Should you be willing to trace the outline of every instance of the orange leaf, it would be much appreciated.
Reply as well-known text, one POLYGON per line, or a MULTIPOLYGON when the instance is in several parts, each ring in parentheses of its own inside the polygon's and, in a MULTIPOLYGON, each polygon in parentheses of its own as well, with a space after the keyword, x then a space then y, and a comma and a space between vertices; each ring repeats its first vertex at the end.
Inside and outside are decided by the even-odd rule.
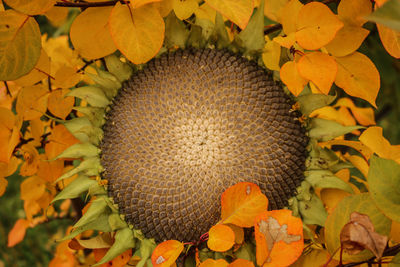
POLYGON ((227 266, 229 267, 254 267, 254 263, 248 260, 242 259, 236 259, 236 260, 232 262, 232 263, 227 266))
POLYGON ((75 101, 74 97, 65 97, 65 95, 70 91, 66 89, 63 90, 53 90, 50 94, 48 100, 48 110, 54 115, 62 119, 64 119, 68 116, 71 111, 73 106, 74 106, 75 101))
POLYGON ((359 138, 360 141, 378 155, 383 158, 395 160, 396 162, 400 163, 400 145, 391 145, 387 139, 383 135, 383 131, 381 127, 373 126, 375 127, 370 127, 366 130, 363 133, 359 138))
POLYGON ((229 266, 228 262, 224 261, 226 260, 220 259, 216 260, 212 259, 207 259, 198 266, 199 267, 225 267, 229 266))
POLYGON ((58 244, 56 251, 55 256, 51 261, 49 264, 49 267, 67 267, 76 266, 77 264, 76 259, 72 251, 68 246, 69 240, 67 240, 58 244))
POLYGON ((244 240, 244 229, 241 227, 231 224, 227 224, 232 230, 234 233, 235 239, 235 243, 238 244, 242 244, 244 240))
POLYGON ((235 235, 232 229, 228 226, 221 224, 217 224, 210 228, 209 233, 209 238, 207 244, 210 249, 219 252, 223 252, 228 250, 234 245, 235 241, 235 235))
POLYGON ((268 206, 268 201, 267 196, 263 195, 259 187, 255 184, 247 182, 241 182, 233 186, 232 186, 225 190, 221 197, 221 215, 223 223, 227 224, 230 223, 238 226, 245 227, 250 227, 253 225, 254 219, 259 213, 265 211, 268 206))
POLYGON ((359 26, 352 26, 346 25, 338 31, 334 39, 325 46, 328 52, 334 56, 342 57, 350 54, 357 50, 368 35, 369 31, 359 26))
POLYGON ((24 158, 24 162, 21 167, 20 172, 21 175, 25 176, 29 176, 33 175, 37 172, 39 163, 39 154, 35 147, 28 143, 24 145, 20 148, 20 152, 24 158))
POLYGON ((308 81, 300 75, 300 74, 297 67, 297 63, 293 61, 288 61, 281 67, 280 72, 280 77, 283 83, 287 86, 290 91, 294 96, 298 96, 303 90, 308 81))
POLYGON ((237 25, 243 30, 247 25, 253 12, 253 8, 254 8, 252 0, 238 0, 234 1, 214 0, 206 0, 205 2, 217 11, 237 25))
POLYGON ((372 61, 366 56, 358 52, 357 52, 345 57, 337 57, 336 60, 338 67, 335 84, 343 89, 349 95, 361 98, 369 102, 376 108, 375 102, 380 86, 380 78, 379 73, 372 61))
POLYGON ((11 230, 8 235, 8 242, 7 246, 10 247, 12 247, 21 242, 24 238, 26 231, 26 230, 29 226, 29 222, 25 219, 18 219, 14 226, 11 230))
POLYGON ((8 184, 8 182, 4 177, 0 176, 0 198, 5 192, 6 188, 8 184))
POLYGON ((53 85, 57 88, 69 88, 75 86, 82 78, 82 74, 78 73, 76 69, 65 65, 61 65, 55 73, 54 78, 56 79, 53 81, 53 85))
POLYGON ((319 52, 314 52, 312 53, 308 53, 301 57, 297 65, 297 68, 301 76, 312 81, 324 94, 328 94, 333 83, 337 72, 337 65, 334 58, 326 54, 319 52))
POLYGON ((70 146, 76 143, 79 143, 79 140, 77 139, 68 131, 66 127, 61 124, 58 124, 52 129, 51 133, 48 138, 48 142, 45 147, 45 152, 47 156, 48 159, 53 159, 70 146))
MULTIPOLYGON (((119 255, 112 260, 106 263, 101 265, 103 267, 121 267, 126 266, 130 259, 132 255, 132 249, 128 249, 123 253, 119 255)), ((96 261, 97 262, 101 260, 110 248, 101 248, 99 249, 93 249, 93 254, 96 261)), ((80 247, 79 243, 78 244, 80 247)))
POLYGON ((343 27, 343 24, 331 10, 325 5, 319 2, 312 2, 303 6, 300 10, 298 17, 296 26, 297 30, 296 35, 296 41, 304 48, 310 50, 315 50, 320 48, 324 46, 330 42, 335 36, 338 30, 343 27))
POLYGON ((348 25, 357 26, 361 26, 368 21, 364 18, 372 12, 372 5, 370 0, 341 0, 338 6, 337 10, 339 19, 348 25))
POLYGON ((120 51, 131 61, 136 64, 145 63, 156 55, 162 47, 164 36, 165 24, 158 10, 154 4, 145 5, 132 10, 130 6, 123 5, 119 2, 114 6, 109 19, 109 28, 115 44, 120 51))
POLYGON ((37 176, 33 176, 24 180, 20 185, 21 197, 22 200, 36 200, 38 199, 44 194, 46 186, 45 185, 45 181, 40 178, 37 176))
POLYGON ((18 114, 25 120, 30 120, 34 119, 39 118, 46 112, 47 106, 48 89, 44 87, 41 83, 40 85, 29 86, 27 87, 23 87, 19 94, 17 98, 16 109, 18 114))
POLYGON ((288 210, 276 210, 274 211, 266 211, 259 215, 255 220, 256 257, 257 259, 257 264, 261 266, 287 266, 293 263, 301 254, 304 246, 303 237, 303 225, 301 219, 296 217, 292 216, 292 211, 288 210))
POLYGON ((38 176, 51 183, 55 182, 63 173, 64 171, 64 161, 59 159, 51 161, 49 161, 45 154, 40 154, 40 159, 38 167, 37 176, 38 176))
POLYGON ((18 144, 20 136, 18 123, 20 124, 17 120, 16 116, 14 114, 11 110, 1 107, 0 108, 0 162, 8 163, 17 144, 18 144))
POLYGON ((168 240, 159 244, 154 250, 151 257, 151 260, 154 267, 167 267, 173 264, 176 260, 184 248, 183 243, 175 240, 168 240))
POLYGON ((291 33, 296 31, 296 23, 298 16, 298 14, 303 6, 303 4, 298 0, 290 0, 290 1, 286 3, 286 5, 282 8, 281 13, 281 22, 283 29, 284 33, 287 35, 291 33))
MULTIPOLYGON (((80 13, 75 19, 71 26, 70 33, 71 42, 78 53, 88 59, 95 59, 103 57, 112 53, 117 49, 111 37, 111 35, 108 29, 108 19, 112 11, 112 7, 98 7, 96 8, 89 8, 80 13)), ((132 1, 135 3, 139 1, 132 1)))
POLYGON ((392 57, 396 58, 400 58, 400 31, 396 31, 378 23, 377 24, 378 32, 382 43, 385 49, 392 57))

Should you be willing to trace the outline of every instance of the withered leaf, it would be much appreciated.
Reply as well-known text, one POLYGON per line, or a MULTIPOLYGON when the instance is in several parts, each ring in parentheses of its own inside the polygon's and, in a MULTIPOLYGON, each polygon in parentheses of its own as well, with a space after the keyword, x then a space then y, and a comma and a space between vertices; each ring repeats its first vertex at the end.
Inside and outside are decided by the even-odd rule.
POLYGON ((388 237, 375 232, 374 226, 371 221, 368 215, 362 214, 357 212, 353 212, 350 216, 350 220, 342 229, 340 235, 340 239, 342 248, 349 254, 357 254, 365 249, 369 250, 375 255, 378 260, 381 258, 388 241, 388 237))

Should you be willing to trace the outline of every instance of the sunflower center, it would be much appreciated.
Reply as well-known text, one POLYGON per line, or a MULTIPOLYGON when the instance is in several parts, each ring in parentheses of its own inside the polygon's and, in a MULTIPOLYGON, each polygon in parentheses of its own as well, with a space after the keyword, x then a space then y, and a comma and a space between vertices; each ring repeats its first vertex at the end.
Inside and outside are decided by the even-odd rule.
POLYGON ((215 50, 192 50, 166 55, 154 60, 142 71, 136 73, 120 91, 107 114, 103 140, 101 144, 102 154, 103 175, 109 182, 108 192, 127 220, 136 229, 141 229, 146 236, 157 240, 174 239, 185 241, 195 241, 220 219, 220 195, 228 187, 242 181, 257 183, 269 199, 270 209, 282 208, 293 194, 303 178, 306 139, 304 130, 290 111, 291 105, 289 98, 266 74, 260 67, 238 56, 215 50))

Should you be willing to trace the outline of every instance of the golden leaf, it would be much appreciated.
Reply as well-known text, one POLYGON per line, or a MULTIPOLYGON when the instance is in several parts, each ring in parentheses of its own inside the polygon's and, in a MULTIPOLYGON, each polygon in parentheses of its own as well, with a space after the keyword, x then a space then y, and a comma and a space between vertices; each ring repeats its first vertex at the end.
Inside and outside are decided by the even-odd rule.
POLYGON ((22 165, 20 170, 20 174, 24 176, 30 176, 36 174, 37 170, 38 170, 39 160, 39 154, 35 147, 29 143, 24 145, 19 149, 19 151, 22 155, 24 159, 24 161, 22 165))
POLYGON ((136 0, 134 1, 130 1, 130 5, 133 9, 138 8, 144 5, 146 5, 150 3, 159 2, 163 1, 161 0, 136 0))
POLYGON ((267 0, 269 1, 265 1, 264 13, 265 15, 266 16, 271 19, 278 22, 281 22, 282 17, 281 12, 284 6, 287 4, 288 0, 267 0))
POLYGON ((300 10, 298 17, 296 26, 297 30, 296 35, 296 40, 300 46, 304 48, 304 49, 313 50, 319 49, 329 43, 335 36, 338 30, 343 27, 343 23, 337 18, 327 6, 319 2, 312 2, 303 6, 300 10))
POLYGON ((367 101, 376 108, 375 102, 380 86, 380 78, 379 73, 372 61, 366 56, 360 53, 356 52, 352 54, 344 57, 339 57, 335 58, 338 66, 338 69, 335 81, 335 84, 343 89, 349 95, 361 98, 367 101))
POLYGON ((180 20, 184 20, 189 18, 198 8, 198 4, 197 0, 183 0, 185 1, 179 0, 173 0, 173 9, 176 15, 180 20))
POLYGON ((286 3, 286 5, 282 8, 281 13, 281 22, 283 29, 284 33, 287 35, 296 31, 296 23, 298 15, 298 14, 303 6, 303 4, 298 0, 290 0, 290 1, 286 3))
POLYGON ((56 2, 56 0, 3 0, 5 1, 7 5, 20 12, 29 15, 37 15, 42 14, 49 10, 49 9, 53 7, 56 2))
POLYGON ((183 251, 184 247, 183 243, 175 240, 168 240, 159 244, 154 250, 152 254, 151 259, 153 266, 158 267, 168 267, 172 265, 176 260, 182 251, 183 251))
POLYGON ((79 143, 79 140, 74 137, 66 128, 63 124, 57 124, 53 129, 50 134, 48 138, 48 142, 45 146, 45 152, 48 159, 53 159, 70 146, 74 144, 79 143))
POLYGON ((336 107, 341 106, 346 107, 350 109, 354 117, 358 122, 360 124, 364 126, 372 125, 376 124, 374 116, 374 110, 371 108, 364 108, 355 106, 355 105, 351 99, 349 98, 341 97, 334 106, 336 107))
POLYGON ((378 32, 382 43, 385 49, 392 57, 396 58, 400 58, 400 32, 396 31, 378 23, 377 24, 378 32))
MULTIPOLYGON (((112 53, 117 49, 111 37, 108 27, 108 19, 112 11, 112 7, 99 7, 95 8, 89 8, 85 10, 77 16, 71 26, 70 33, 71 42, 78 53, 88 59, 95 59, 107 56, 112 53)), ((132 1, 135 3, 138 1, 132 1)))
POLYGON ((33 18, 10 9, 5 11, 0 11, 0 29, 1 33, 0 38, 0 80, 14 80, 28 73, 36 64, 40 56, 41 47, 40 32, 39 27, 34 18, 33 18))
POLYGON ((145 63, 155 56, 161 48, 163 43, 165 26, 164 21, 159 13, 158 9, 153 5, 146 5, 130 11, 129 7, 118 2, 113 9, 109 21, 109 26, 112 37, 118 49, 131 61, 136 64, 145 63))
POLYGON ((15 81, 18 85, 23 86, 31 86, 46 78, 50 75, 50 60, 46 53, 42 48, 41 51, 40 57, 37 63, 33 69, 27 74, 23 76, 16 80, 15 81))
POLYGON ((338 31, 334 39, 329 43, 325 47, 329 53, 335 56, 340 57, 348 55, 352 53, 357 50, 368 35, 369 31, 359 26, 350 26, 346 25, 338 31))
POLYGON ((319 52, 311 52, 313 53, 308 53, 301 57, 297 64, 297 68, 301 76, 307 79, 312 81, 319 89, 323 94, 328 94, 333 83, 337 72, 337 65, 334 58, 326 54, 319 52))
POLYGON ((340 20, 349 25, 357 26, 361 26, 368 21, 364 18, 372 12, 372 5, 370 0, 341 0, 338 6, 338 16, 340 20))
POLYGON ((16 104, 16 108, 17 114, 21 116, 25 120, 30 120, 39 118, 46 112, 47 108, 48 94, 48 90, 42 84, 38 84, 33 86, 23 87, 18 96, 16 104))
POLYGON ((221 259, 216 260, 212 259, 208 259, 204 261, 197 267, 227 267, 229 265, 225 260, 221 259))
POLYGON ((263 51, 262 56, 263 61, 266 67, 271 70, 275 70, 279 71, 280 69, 279 62, 280 60, 281 48, 279 44, 273 41, 271 41, 267 36, 265 37, 266 41, 263 51))
POLYGON ((73 106, 74 106, 75 101, 74 97, 65 97, 65 95, 71 90, 67 89, 57 89, 59 90, 54 90, 49 94, 48 101, 48 109, 53 115, 62 119, 64 119, 68 116, 71 111, 73 106))
POLYGON ((300 75, 299 71, 298 73, 297 63, 293 61, 288 61, 281 67, 280 72, 280 77, 282 81, 288 88, 293 95, 298 96, 303 90, 308 81, 300 75))
POLYGON ((44 14, 53 26, 58 27, 60 27, 67 18, 68 16, 68 9, 64 7, 57 7, 55 6, 50 9, 44 14))
POLYGON ((205 2, 217 11, 237 25, 243 30, 247 25, 253 12, 253 8, 254 8, 252 0, 239 0, 235 1, 215 0, 205 0, 205 2))

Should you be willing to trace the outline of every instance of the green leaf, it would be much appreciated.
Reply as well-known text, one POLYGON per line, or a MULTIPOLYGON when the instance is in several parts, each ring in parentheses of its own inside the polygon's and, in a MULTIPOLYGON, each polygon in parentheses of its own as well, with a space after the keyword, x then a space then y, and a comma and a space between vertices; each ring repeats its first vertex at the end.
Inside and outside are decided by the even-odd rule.
POLYGON ((298 203, 298 207, 304 224, 313 224, 317 225, 324 226, 328 215, 326 211, 322 201, 314 194, 313 193, 311 199, 307 200, 299 200, 298 203))
POLYGON ((396 254, 392 259, 388 266, 389 267, 399 267, 400 265, 400 252, 396 254))
POLYGON ((152 253, 156 246, 156 245, 153 240, 145 239, 143 239, 140 243, 140 250, 141 260, 137 263, 136 267, 143 267, 146 263, 146 262, 150 257, 152 253))
POLYGON ((108 224, 108 220, 109 212, 108 213, 106 209, 106 212, 102 213, 93 221, 79 227, 76 227, 71 233, 60 240, 58 240, 59 242, 71 239, 76 236, 85 231, 90 230, 95 230, 105 232, 111 232, 112 230, 108 224))
MULTIPOLYGON (((350 214, 355 211, 369 216, 374 226, 376 232, 383 235, 389 235, 391 227, 391 221, 383 214, 380 211, 374 203, 369 193, 361 193, 363 194, 352 195, 345 198, 338 204, 332 213, 328 218, 325 225, 325 235, 328 252, 332 255, 340 246, 340 233, 344 225, 348 223, 350 219, 350 214)), ((370 258, 374 255, 370 251, 364 250, 363 252, 354 255, 350 255, 345 252, 343 254, 343 260, 346 261, 356 262, 365 260, 370 258)), ((339 260, 339 253, 336 253, 334 257, 335 259, 339 260)))
POLYGON ((315 110, 323 107, 328 105, 334 101, 336 97, 336 96, 327 95, 321 94, 313 94, 309 93, 311 94, 303 95, 297 97, 297 101, 299 102, 300 106, 300 110, 302 114, 307 115, 311 114, 311 112, 315 110))
POLYGON ((135 239, 134 239, 132 231, 128 228, 123 228, 125 229, 118 230, 116 233, 115 237, 115 241, 114 243, 101 260, 92 266, 98 266, 107 262, 113 259, 127 250, 135 247, 135 239))
POLYGON ((64 125, 71 133, 73 135, 79 140, 83 143, 91 143, 95 145, 98 145, 102 137, 103 133, 101 129, 97 127, 94 127, 90 121, 87 117, 79 117, 66 121, 65 121, 64 125))
POLYGON ((112 73, 98 69, 97 70, 98 75, 87 73, 87 74, 96 84, 96 86, 99 86, 103 91, 107 97, 109 99, 113 99, 117 93, 119 88, 122 86, 118 79, 112 74, 112 73))
POLYGON ((248 242, 246 242, 235 252, 236 258, 248 260, 254 262, 256 261, 255 248, 256 247, 252 244, 248 242))
POLYGON ((246 28, 238 34, 235 38, 235 42, 239 47, 244 48, 244 55, 250 55, 262 53, 262 48, 263 50, 265 44, 264 31, 264 0, 261 0, 260 5, 257 10, 253 15, 250 20, 246 28))
POLYGON ((307 181, 315 188, 334 188, 343 190, 352 194, 354 193, 354 192, 351 186, 333 174, 331 171, 327 170, 313 170, 311 171, 306 171, 305 173, 306 181, 307 181))
POLYGON ((61 158, 72 158, 91 157, 98 156, 100 152, 100 149, 96 146, 92 144, 88 143, 78 143, 69 147, 65 150, 59 155, 55 158, 53 159, 55 160, 61 158))
POLYGON ((385 25, 386 26, 397 31, 400 31, 400 1, 398 0, 390 0, 386 2, 380 7, 381 8, 376 9, 373 13, 366 17, 368 20, 385 25))
POLYGON ((393 220, 400 222, 400 165, 393 160, 385 159, 373 155, 370 160, 370 166, 367 179, 372 198, 380 210, 387 216, 393 220))
POLYGON ((69 93, 68 92, 67 96, 73 96, 84 100, 88 102, 91 106, 96 107, 105 107, 109 105, 110 103, 109 99, 108 99, 103 91, 103 90, 98 87, 92 86, 83 86, 85 87, 80 87, 73 90, 69 93))
POLYGON ((83 161, 76 167, 72 169, 65 173, 61 176, 55 181, 56 183, 64 179, 72 176, 80 172, 84 172, 85 174, 89 176, 98 175, 102 170, 100 159, 97 157, 89 157, 91 158, 87 158, 83 161))
POLYGON ((318 118, 312 118, 311 120, 309 133, 309 137, 319 139, 317 140, 324 141, 328 141, 333 139, 339 136, 352 132, 352 131, 365 128, 366 127, 358 126, 344 126, 334 121, 327 120, 318 118))
POLYGON ((114 213, 109 216, 109 223, 113 231, 127 227, 128 227, 127 223, 121 219, 120 215, 118 213, 114 213))
POLYGON ((93 249, 107 248, 111 247, 112 241, 112 239, 110 233, 104 233, 89 239, 84 240, 78 239, 77 238, 77 242, 82 246, 86 248, 93 249))
POLYGON ((215 27, 213 23, 210 20, 206 19, 202 19, 196 18, 195 26, 196 25, 197 25, 201 27, 202 31, 202 38, 205 40, 209 40, 209 39, 213 33, 215 27))
POLYGON ((77 111, 82 113, 89 119, 93 126, 98 127, 102 126, 104 124, 105 120, 104 118, 105 112, 104 108, 93 107, 87 106, 83 107, 79 106, 80 107, 73 107, 73 109, 77 111))
POLYGON ((4 11, 0 11, 0 80, 6 81, 9 80, 14 80, 26 74, 33 69, 39 59, 41 52, 41 36, 39 27, 34 18, 17 12, 11 9, 4 11))
POLYGON ((106 57, 105 58, 106 65, 109 72, 113 74, 119 81, 120 82, 122 82, 129 79, 131 76, 133 72, 132 68, 126 63, 122 62, 118 57, 112 54, 106 57))
POLYGON ((53 203, 58 200, 65 199, 70 199, 79 197, 82 193, 88 190, 91 185, 96 184, 97 184, 97 181, 89 178, 88 176, 84 175, 79 175, 78 177, 69 184, 53 199, 51 203, 53 203))
POLYGON ((172 10, 167 17, 165 23, 165 45, 168 49, 172 47, 177 46, 181 48, 185 48, 189 35, 189 32, 183 22, 177 18, 173 10, 172 10))
POLYGON ((103 197, 102 197, 95 199, 91 204, 88 209, 78 221, 74 226, 74 228, 82 226, 96 220, 99 215, 103 213, 107 213, 106 210, 109 209, 107 203, 103 197))
POLYGON ((191 24, 191 29, 190 34, 187 41, 187 45, 190 47, 199 48, 204 47, 206 42, 203 38, 202 35, 202 29, 200 26, 193 24, 192 26, 191 24))
POLYGON ((220 49, 227 48, 230 43, 230 41, 228 33, 226 29, 224 21, 222 15, 218 12, 216 12, 215 22, 215 26, 213 36, 213 38, 217 45, 217 48, 220 49))

